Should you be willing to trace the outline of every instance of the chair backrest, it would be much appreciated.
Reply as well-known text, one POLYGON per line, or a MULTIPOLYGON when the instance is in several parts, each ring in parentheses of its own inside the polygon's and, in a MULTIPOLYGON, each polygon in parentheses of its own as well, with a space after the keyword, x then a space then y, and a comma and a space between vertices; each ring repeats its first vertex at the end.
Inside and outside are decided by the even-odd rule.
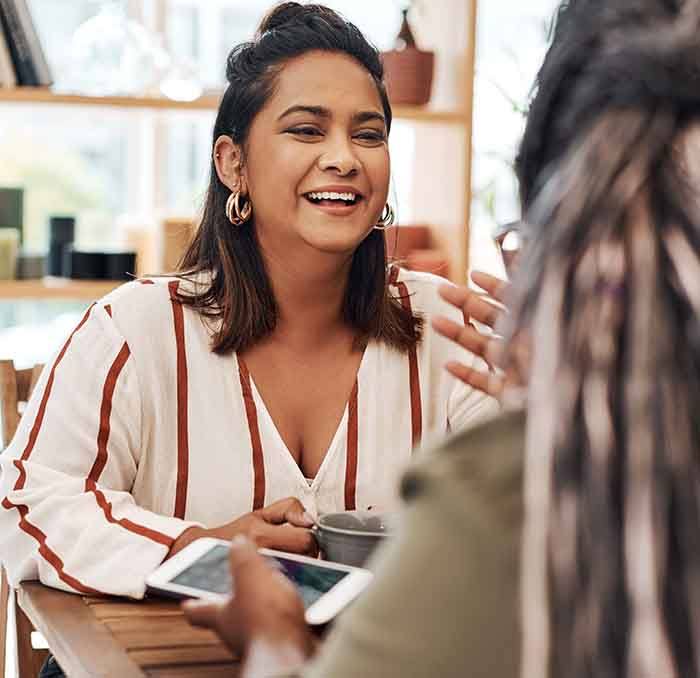
POLYGON ((16 370, 12 360, 0 360, 0 419, 2 423, 2 437, 0 449, 7 446, 13 437, 18 426, 24 406, 29 399, 41 373, 44 365, 38 364, 30 368, 16 370))
MULTIPOLYGON (((0 360, 0 419, 2 423, 2 439, 0 443, 0 451, 9 444, 16 432, 24 407, 31 396, 44 365, 38 364, 31 368, 16 370, 12 360, 0 360)), ((8 602, 14 606, 16 631, 18 671, 19 677, 36 676, 46 655, 45 651, 34 651, 31 642, 31 634, 33 627, 15 601, 13 593, 10 592, 5 573, 0 563, 0 678, 5 675, 6 658, 5 653, 7 629, 7 620, 8 602)))

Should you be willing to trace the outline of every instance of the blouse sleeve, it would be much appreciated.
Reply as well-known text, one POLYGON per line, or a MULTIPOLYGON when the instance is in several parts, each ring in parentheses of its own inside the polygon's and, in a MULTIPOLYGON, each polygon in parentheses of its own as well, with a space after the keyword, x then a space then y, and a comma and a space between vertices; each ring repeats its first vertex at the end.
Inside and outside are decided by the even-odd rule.
MULTIPOLYGON (((500 410, 500 405, 496 399, 455 379, 455 382, 448 400, 448 420, 449 430, 455 432, 470 428, 497 415, 500 410)), ((482 369, 488 369, 483 361, 479 361, 482 365, 482 369)), ((471 356, 472 360, 477 361, 475 357, 471 356)))
POLYGON ((131 492, 138 470, 141 451, 141 399, 138 378, 129 347, 112 322, 109 306, 93 304, 51 363, 46 366, 10 445, 0 456, 0 556, 13 586, 23 579, 38 579, 50 586, 83 594, 105 593, 142 598, 147 575, 164 560, 175 538, 194 523, 156 514, 137 505, 131 492))

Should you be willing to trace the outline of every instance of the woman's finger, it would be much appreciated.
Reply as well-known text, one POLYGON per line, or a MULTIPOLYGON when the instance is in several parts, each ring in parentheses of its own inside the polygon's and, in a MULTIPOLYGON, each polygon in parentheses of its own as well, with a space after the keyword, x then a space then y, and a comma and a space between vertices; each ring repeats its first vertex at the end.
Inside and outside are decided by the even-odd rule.
POLYGON ((294 526, 289 524, 283 525, 267 525, 262 528, 256 538, 257 546, 295 553, 307 555, 314 557, 318 554, 318 545, 314 537, 309 529, 294 526))
POLYGON ((461 381, 466 384, 477 390, 497 398, 501 396, 504 385, 504 378, 490 371, 485 371, 468 367, 458 362, 450 362, 445 366, 449 373, 461 381))
MULTIPOLYGON (((241 632, 241 619, 239 611, 239 601, 228 595, 226 600, 221 602, 201 601, 186 601, 182 606, 185 616, 192 625, 207 628, 215 631, 234 653, 240 653, 244 648, 244 636, 241 632)), ((239 597, 245 588, 245 583, 237 589, 239 597)), ((240 581, 246 573, 245 569, 238 572, 240 581)), ((253 555, 257 556, 253 548, 253 555)), ((257 575, 254 570, 252 576, 257 575)))
POLYGON ((190 624, 212 629, 216 629, 219 616, 226 603, 223 603, 199 600, 189 600, 182 603, 181 607, 190 624))
POLYGON ((278 501, 260 510, 260 514, 265 521, 276 525, 280 525, 287 522, 300 523, 306 527, 310 527, 314 523, 307 517, 303 517, 305 512, 303 504, 296 497, 290 497, 278 501))
MULTIPOLYGON (((229 560, 232 578, 235 583, 234 586, 239 590, 253 584, 258 584, 266 578, 272 576, 276 578, 281 575, 272 565, 270 561, 257 552, 257 547, 271 547, 269 544, 265 543, 268 537, 263 531, 255 543, 243 535, 238 535, 232 539, 229 560)), ((284 529, 285 526, 268 526, 274 530, 284 529)), ((288 550, 278 545, 272 547, 281 550, 288 550)), ((282 576, 283 581, 287 584, 288 580, 282 576)))
POLYGON ((308 529, 314 525, 314 520, 302 507, 302 511, 295 510, 291 510, 286 513, 287 523, 294 526, 308 529))
POLYGON ((453 285, 446 284, 439 287, 439 294, 443 299, 457 308, 462 312, 466 324, 469 319, 473 319, 490 327, 494 327, 496 323, 504 312, 504 309, 491 301, 488 297, 483 294, 467 288, 453 285))
POLYGON ((474 271, 470 276, 473 282, 488 293, 492 297, 496 300, 502 303, 504 300, 510 287, 510 283, 487 273, 480 271, 474 271))
POLYGON ((436 316, 432 321, 432 326, 439 334, 463 347, 472 353, 485 359, 488 354, 488 346, 490 341, 496 341, 483 335, 471 326, 455 322, 443 316, 436 316))
POLYGON ((253 565, 264 565, 265 561, 257 552, 256 544, 244 535, 236 535, 231 541, 229 557, 230 568, 233 575, 244 566, 253 565))

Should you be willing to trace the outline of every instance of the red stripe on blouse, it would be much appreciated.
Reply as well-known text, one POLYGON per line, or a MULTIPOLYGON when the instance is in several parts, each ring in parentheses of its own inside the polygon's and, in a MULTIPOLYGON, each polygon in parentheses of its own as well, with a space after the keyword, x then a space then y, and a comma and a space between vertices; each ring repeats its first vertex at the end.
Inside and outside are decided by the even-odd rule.
POLYGON ((389 272, 389 277, 388 284, 395 285, 398 279, 399 271, 399 266, 391 266, 389 272))
POLYGON ((177 454, 178 466, 174 516, 180 518, 185 518, 188 477, 188 459, 189 455, 188 438, 188 373, 184 329, 184 314, 182 305, 177 298, 179 281, 173 281, 168 284, 172 308, 173 316, 177 358, 176 362, 177 368, 177 454))
POLYGON ((127 519, 123 518, 118 520, 113 517, 112 508, 112 504, 108 502, 103 492, 97 489, 95 482, 91 479, 87 479, 85 488, 87 492, 91 492, 95 495, 97 503, 103 511, 108 522, 118 525, 136 534, 150 539, 155 542, 162 544, 169 548, 173 545, 174 539, 157 531, 135 523, 127 519))
MULTIPOLYGON (((75 578, 65 572, 63 562, 59 556, 46 544, 46 536, 41 530, 26 519, 29 510, 27 506, 22 504, 14 504, 6 497, 2 503, 3 507, 9 510, 13 508, 17 509, 20 515, 19 527, 27 534, 36 540, 39 545, 39 553, 54 569, 60 579, 73 588, 83 594, 96 595, 101 595, 101 592, 87 586, 75 578)), ((22 460, 16 459, 13 464, 20 470, 20 477, 26 477, 26 471, 24 470, 22 460)))
MULTIPOLYGON (((93 303, 87 310, 80 322, 70 335, 55 360, 50 372, 32 429, 31 429, 29 437, 21 458, 22 461, 26 461, 31 454, 36 443, 44 418, 47 405, 52 389, 54 381, 56 368, 62 360, 75 334, 80 330, 87 320, 91 311, 95 304, 93 303)), ((16 490, 21 489, 24 485, 18 483, 22 477, 21 475, 14 488, 16 490)))
POLYGON ((265 493, 265 473, 263 452, 257 416, 257 409, 253 398, 250 375, 244 360, 238 356, 239 376, 251 440, 254 478, 253 511, 264 507, 265 493))
MULTIPOLYGON (((56 368, 63 358, 74 336, 87 321, 91 311, 95 304, 93 303, 87 310, 80 322, 69 336, 54 362, 52 366, 29 438, 21 457, 13 462, 19 473, 18 478, 14 486, 14 490, 21 490, 25 485, 27 474, 23 463, 30 457, 41 429, 47 405, 53 386, 56 368)), ((20 514, 19 527, 26 533, 33 537, 40 544, 39 553, 56 571, 60 579, 75 589, 86 594, 100 594, 100 592, 86 586, 64 571, 62 561, 55 552, 46 545, 46 535, 25 518, 29 511, 28 506, 21 504, 15 504, 6 497, 2 501, 2 506, 8 510, 16 508, 20 514)))
POLYGON ((127 519, 116 520, 112 513, 112 505, 107 500, 102 491, 98 490, 96 484, 107 462, 108 456, 108 443, 110 432, 110 419, 114 392, 118 378, 130 355, 130 350, 126 341, 110 368, 105 381, 100 416, 100 424, 97 442, 98 453, 96 459, 85 483, 85 492, 91 492, 95 495, 97 503, 103 511, 108 522, 118 525, 134 533, 169 547, 173 544, 173 539, 152 529, 137 524, 127 519))
MULTIPOLYGON (((412 445, 414 448, 418 446, 421 440, 422 434, 422 408, 417 350, 417 346, 415 345, 410 348, 408 353, 409 369, 409 381, 411 405, 412 439, 412 445)), ((410 312, 412 311, 410 296, 406 284, 398 281, 398 277, 399 271, 398 267, 392 267, 390 274, 389 283, 397 287, 399 294, 399 298, 404 308, 410 312)))
POLYGON ((344 490, 345 498, 345 510, 354 510, 356 507, 356 492, 358 457, 358 393, 359 389, 358 380, 356 379, 348 404, 348 423, 346 453, 346 469, 344 490))
POLYGON ((149 279, 138 279, 137 282, 143 285, 151 285, 155 284, 153 280, 149 279))
POLYGON ((100 422, 97 440, 97 456, 87 479, 97 482, 107 462, 108 454, 107 448, 110 432, 110 421, 113 396, 117 380, 130 355, 130 349, 125 341, 107 375, 103 389, 102 401, 100 411, 100 422))
POLYGON ((108 304, 104 306, 104 308, 108 315, 112 318, 112 308, 110 304, 108 304))

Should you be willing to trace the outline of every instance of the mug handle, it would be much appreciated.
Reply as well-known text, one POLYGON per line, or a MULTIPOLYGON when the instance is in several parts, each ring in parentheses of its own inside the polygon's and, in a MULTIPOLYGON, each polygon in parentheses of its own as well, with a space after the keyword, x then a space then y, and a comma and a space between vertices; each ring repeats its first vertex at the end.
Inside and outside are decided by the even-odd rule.
POLYGON ((324 542, 322 530, 319 528, 318 524, 314 524, 309 530, 312 535, 316 541, 318 545, 319 549, 319 556, 325 558, 324 547, 324 542))

